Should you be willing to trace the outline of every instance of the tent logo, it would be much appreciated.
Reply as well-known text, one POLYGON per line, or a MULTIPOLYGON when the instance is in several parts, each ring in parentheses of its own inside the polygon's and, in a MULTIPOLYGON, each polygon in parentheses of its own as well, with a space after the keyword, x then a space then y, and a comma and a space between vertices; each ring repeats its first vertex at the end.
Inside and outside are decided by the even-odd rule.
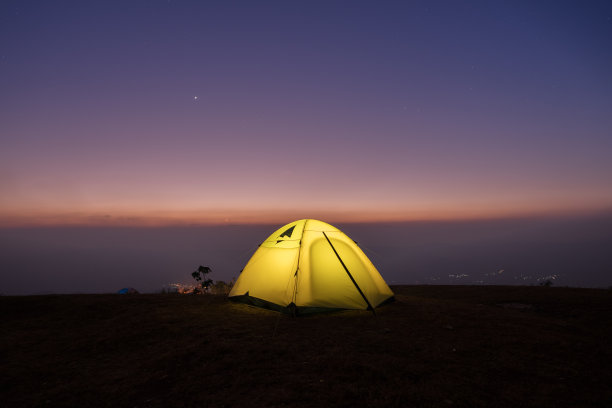
POLYGON ((295 227, 295 225, 289 228, 280 235, 279 238, 286 237, 290 238, 291 237, 295 227))
POLYGON ((290 238, 291 238, 292 235, 295 227, 295 225, 286 230, 277 238, 280 238, 276 241, 277 244, 283 241, 281 238, 285 237, 290 238))

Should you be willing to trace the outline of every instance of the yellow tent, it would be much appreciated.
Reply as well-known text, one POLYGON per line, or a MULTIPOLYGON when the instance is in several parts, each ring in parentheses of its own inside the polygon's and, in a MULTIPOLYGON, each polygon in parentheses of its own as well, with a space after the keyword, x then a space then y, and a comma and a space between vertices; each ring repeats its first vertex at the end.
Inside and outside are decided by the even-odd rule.
POLYGON ((374 266, 353 240, 336 228, 326 223, 311 219, 304 219, 287 224, 276 231, 262 243, 247 264, 230 292, 229 297, 233 300, 295 314, 300 314, 339 309, 366 309, 371 310, 393 299, 393 293, 374 266))

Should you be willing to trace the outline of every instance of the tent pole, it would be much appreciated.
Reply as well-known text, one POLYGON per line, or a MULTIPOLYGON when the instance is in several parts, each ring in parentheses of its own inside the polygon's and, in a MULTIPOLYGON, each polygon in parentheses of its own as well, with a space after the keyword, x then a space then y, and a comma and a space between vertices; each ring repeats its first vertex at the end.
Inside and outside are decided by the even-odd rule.
POLYGON ((341 258, 333 245, 328 237, 324 231, 322 231, 322 232, 341 264, 354 285, 357 289, 360 294, 363 298, 368 306, 368 309, 370 309, 376 317, 376 313, 374 309, 363 292, 358 285, 341 258))

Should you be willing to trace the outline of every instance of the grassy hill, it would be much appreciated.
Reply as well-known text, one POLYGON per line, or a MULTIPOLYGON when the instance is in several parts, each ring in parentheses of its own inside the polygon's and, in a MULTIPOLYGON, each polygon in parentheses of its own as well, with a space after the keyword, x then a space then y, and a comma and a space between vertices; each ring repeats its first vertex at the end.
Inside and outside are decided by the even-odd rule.
POLYGON ((229 302, 223 296, 155 295, 80 295, 0 297, 0 400, 3 407, 51 406, 210 407, 312 407, 316 406, 425 407, 612 407, 612 290, 537 287, 393 286, 398 301, 378 310, 376 318, 370 312, 347 312, 296 319, 273 312, 229 302))

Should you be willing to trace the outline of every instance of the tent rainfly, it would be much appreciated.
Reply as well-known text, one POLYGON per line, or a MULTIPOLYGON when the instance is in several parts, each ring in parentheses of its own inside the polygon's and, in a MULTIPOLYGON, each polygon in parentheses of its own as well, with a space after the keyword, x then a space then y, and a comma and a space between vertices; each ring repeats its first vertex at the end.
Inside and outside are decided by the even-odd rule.
POLYGON ((371 262, 354 241, 338 229, 321 221, 310 219, 303 219, 285 225, 272 234, 262 243, 246 265, 229 294, 230 299, 236 301, 297 315, 335 310, 358 309, 371 310, 394 299, 394 294, 371 262))

